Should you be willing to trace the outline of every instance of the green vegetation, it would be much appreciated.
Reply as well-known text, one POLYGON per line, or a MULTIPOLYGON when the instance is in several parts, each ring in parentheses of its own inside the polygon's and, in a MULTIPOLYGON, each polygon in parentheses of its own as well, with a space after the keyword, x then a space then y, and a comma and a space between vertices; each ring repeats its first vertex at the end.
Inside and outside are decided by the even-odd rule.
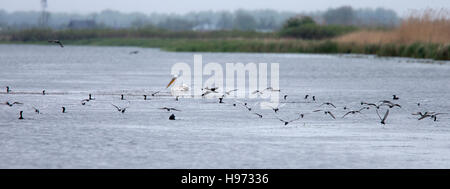
POLYGON ((87 45, 110 46, 130 46, 160 48, 169 51, 200 52, 254 52, 277 53, 345 53, 372 54, 382 56, 397 56, 419 58, 426 58, 440 60, 450 60, 450 44, 446 43, 441 44, 420 42, 410 43, 366 43, 347 41, 340 41, 333 37, 356 30, 356 28, 347 26, 324 26, 316 25, 312 19, 308 17, 289 19, 284 26, 279 32, 264 33, 252 31, 237 30, 200 32, 192 31, 172 31, 154 28, 128 29, 101 29, 79 30, 63 30, 35 29, 16 31, 10 31, 0 34, 0 43, 48 44, 46 40, 53 39, 59 39, 68 45, 87 45))
POLYGON ((308 17, 303 17, 301 18, 292 18, 288 19, 283 27, 279 32, 280 36, 285 37, 290 37, 306 39, 323 39, 332 38, 337 36, 355 31, 357 28, 353 26, 333 25, 317 25, 312 18, 308 17))
MULTIPOLYGON (((115 46, 130 46, 156 48, 160 48, 167 51, 188 52, 244 52, 277 53, 324 53, 333 54, 338 53, 347 54, 351 53, 360 54, 370 54, 382 56, 394 56, 418 58, 425 58, 439 60, 450 60, 450 44, 442 45, 423 43, 415 43, 408 45, 387 44, 373 45, 368 44, 366 45, 347 43, 341 43, 328 40, 311 40, 289 39, 192 39, 174 38, 170 39, 154 38, 95 38, 97 39, 71 40, 65 41, 66 44, 75 45, 115 46)), ((24 42, 28 44, 49 44, 45 41, 36 41, 34 42, 24 42)))

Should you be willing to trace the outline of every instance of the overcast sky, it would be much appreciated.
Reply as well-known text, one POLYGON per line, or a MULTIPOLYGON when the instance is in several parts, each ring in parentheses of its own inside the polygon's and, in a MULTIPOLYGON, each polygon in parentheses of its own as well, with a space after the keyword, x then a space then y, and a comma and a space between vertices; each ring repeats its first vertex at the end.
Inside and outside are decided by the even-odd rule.
MULTIPOLYGON (((220 1, 216 0, 47 0, 48 4, 48 11, 55 12, 86 13, 97 12, 106 9, 118 10, 122 12, 136 12, 149 13, 153 12, 166 13, 185 13, 190 11, 213 10, 235 10, 240 8, 247 9, 270 9, 292 11, 299 12, 308 11, 325 10, 331 7, 338 7, 344 5, 350 5, 357 8, 366 7, 374 8, 379 7, 392 8, 402 16, 411 9, 436 8, 450 8, 450 0, 224 0, 220 1)), ((41 0, 0 0, 0 8, 9 12, 23 10, 40 10, 40 4, 41 0)))

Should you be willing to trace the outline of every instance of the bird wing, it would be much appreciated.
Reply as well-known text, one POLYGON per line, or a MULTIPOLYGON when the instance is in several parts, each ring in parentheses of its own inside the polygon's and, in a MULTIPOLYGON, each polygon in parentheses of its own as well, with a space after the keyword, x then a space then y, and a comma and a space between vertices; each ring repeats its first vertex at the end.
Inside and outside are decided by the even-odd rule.
POLYGON ((389 114, 389 110, 388 108, 381 122, 385 122, 385 121, 387 118, 389 114))
POLYGON ((233 89, 235 90, 230 90, 225 93, 228 95, 232 92, 239 90, 237 89, 233 89))
POLYGON ((178 111, 182 111, 174 108, 170 108, 170 110, 178 111))
POLYGON ((110 105, 114 106, 119 112, 121 109, 121 108, 113 104, 110 105))
POLYGON ((319 112, 323 110, 321 110, 315 110, 312 112, 319 112))
POLYGON ((60 41, 57 42, 60 46, 61 47, 63 48, 64 46, 62 42, 60 41))
POLYGON ((351 111, 348 112, 341 117, 343 118, 349 114, 353 112, 351 111))
POLYGON ((421 120, 425 118, 431 116, 429 115, 423 115, 417 120, 421 120))
POLYGON ((331 102, 330 105, 334 107, 335 108, 337 107, 333 104, 331 102))
POLYGON ((328 114, 330 114, 330 115, 333 119, 337 119, 336 118, 329 110, 328 114))

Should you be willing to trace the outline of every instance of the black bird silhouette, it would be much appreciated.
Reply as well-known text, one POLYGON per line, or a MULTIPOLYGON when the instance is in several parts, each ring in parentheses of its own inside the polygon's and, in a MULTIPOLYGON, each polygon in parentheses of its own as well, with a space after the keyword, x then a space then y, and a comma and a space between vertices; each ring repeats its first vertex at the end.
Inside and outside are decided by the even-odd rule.
POLYGON ((447 114, 449 113, 436 113, 432 115, 431 114, 431 119, 434 119, 432 120, 437 121, 437 115, 447 114))
POLYGON ((173 114, 171 114, 169 118, 169 120, 175 120, 175 115, 173 114))
POLYGON ((151 96, 155 96, 157 94, 161 92, 159 91, 155 91, 157 92, 152 93, 151 96))
POLYGON ((92 94, 89 94, 88 97, 89 100, 95 100, 95 98, 92 98, 92 94))
POLYGON ((395 95, 393 95, 393 100, 399 100, 399 97, 395 95))
POLYGON ((6 102, 5 104, 11 107, 16 104, 19 105, 24 104, 20 102, 16 102, 10 103, 10 102, 6 102))
POLYGON ((21 117, 17 118, 21 120, 24 119, 22 113, 23 115, 23 111, 21 111, 19 112, 20 116, 21 117))
POLYGON ((44 89, 42 92, 43 96, 44 95, 46 94, 44 89))
POLYGON ((10 91, 11 91, 9 86, 6 86, 6 93, 10 93, 10 91))
POLYGON ((125 112, 128 107, 125 107, 123 108, 113 104, 110 105, 114 106, 118 111, 118 112, 125 113, 125 112))
POLYGON ((219 99, 219 103, 225 103, 223 101, 223 97, 220 97, 219 99))
POLYGON ((283 99, 284 97, 284 100, 287 100, 287 96, 289 95, 284 95, 283 99))
POLYGON ((304 100, 308 99, 309 95, 307 95, 309 94, 305 95, 304 99, 306 99, 304 100))
POLYGON ((336 118, 332 112, 331 111, 319 110, 315 110, 312 112, 324 112, 325 115, 330 115, 333 119, 337 119, 336 118))
POLYGON ((167 110, 168 112, 173 111, 182 111, 175 108, 165 107, 161 107, 163 108, 159 108, 157 109, 167 110))
POLYGON ((59 40, 48 40, 49 43, 52 43, 59 44, 62 49, 64 47, 63 43, 59 40))
POLYGON ((136 50, 137 51, 132 51, 128 54, 138 54, 140 52, 136 50))
POLYGON ((361 105, 373 106, 377 108, 378 110, 379 108, 381 106, 374 103, 361 102, 361 105))
POLYGON ((318 107, 325 105, 331 106, 335 108, 337 107, 333 104, 329 102, 326 102, 322 104, 318 107))
POLYGON ((40 114, 40 110, 34 107, 33 108, 35 111, 35 113, 40 114))
POLYGON ((142 95, 144 96, 144 100, 147 100, 147 95, 142 95))
POLYGON ((263 118, 263 115, 258 113, 252 113, 260 117, 261 118, 263 118))
POLYGON ((121 100, 125 100, 124 97, 123 93, 122 95, 121 93, 121 100))
POLYGON ((312 96, 313 101, 317 101, 316 100, 315 96, 312 96))
POLYGON ((66 108, 64 107, 62 107, 62 113, 66 113, 66 108))
POLYGON ((284 123, 285 126, 292 122, 296 121, 300 119, 300 115, 298 118, 291 120, 287 121, 280 118, 278 116, 277 119, 284 123))
POLYGON ((348 115, 350 114, 354 114, 359 113, 361 114, 361 111, 365 109, 368 109, 368 107, 363 107, 365 108, 362 108, 359 110, 350 111, 343 115, 342 118, 343 118, 348 115))
POLYGON ((81 102, 82 105, 86 105, 86 103, 90 101, 89 99, 83 99, 81 102))
POLYGON ((179 96, 176 96, 175 101, 179 101, 179 96))
POLYGON ((384 125, 385 125, 385 122, 389 114, 389 110, 388 108, 383 118, 382 119, 378 112, 378 108, 376 111, 376 112, 381 121, 380 123, 384 125))

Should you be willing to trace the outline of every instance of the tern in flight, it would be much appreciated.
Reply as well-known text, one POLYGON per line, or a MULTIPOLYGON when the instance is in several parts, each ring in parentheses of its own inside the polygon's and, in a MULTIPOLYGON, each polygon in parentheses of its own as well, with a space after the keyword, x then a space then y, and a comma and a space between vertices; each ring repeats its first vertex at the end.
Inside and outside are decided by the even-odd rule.
POLYGON ((324 112, 325 115, 330 115, 333 119, 337 119, 336 118, 332 112, 331 111, 319 110, 315 110, 312 112, 324 112))
POLYGON ((64 47, 63 43, 59 40, 48 40, 49 43, 52 43, 59 44, 62 49, 64 47))
POLYGON ((66 108, 64 107, 62 107, 62 113, 66 113, 66 108))
POLYGON ((447 114, 449 113, 436 113, 432 115, 431 114, 431 119, 434 119, 432 120, 437 121, 437 115, 447 114))
POLYGON ((378 108, 376 111, 376 112, 381 121, 380 123, 384 125, 385 125, 385 122, 389 114, 389 110, 388 108, 384 116, 383 117, 382 119, 378 112, 378 108))
POLYGON ((173 111, 182 111, 175 108, 165 107, 161 107, 163 108, 157 108, 163 110, 167 110, 168 112, 173 111))
POLYGON ((350 111, 343 115, 342 118, 343 118, 348 115, 350 114, 354 114, 358 113, 361 114, 361 111, 365 109, 368 109, 368 107, 363 107, 365 108, 362 108, 359 110, 350 111))
POLYGON ((11 107, 16 104, 19 105, 24 104, 20 102, 16 102, 10 103, 11 102, 6 102, 5 105, 7 105, 11 107))
POLYGON ((32 107, 35 111, 36 114, 40 114, 40 110, 34 107, 32 107))
POLYGON ((227 91, 222 95, 222 99, 223 98, 226 96, 230 95, 232 91, 233 92, 238 90, 239 89, 234 89, 232 90, 227 91))
POLYGON ((6 93, 10 93, 11 91, 9 86, 6 86, 6 93))
POLYGON ((252 113, 254 114, 258 116, 260 117, 258 118, 263 118, 263 115, 258 113, 252 113))
POLYGON ((128 107, 125 107, 123 108, 113 104, 110 105, 114 106, 117 110, 118 112, 125 113, 125 112, 128 107))
POLYGON ((333 104, 329 102, 326 102, 322 104, 318 107, 325 105, 331 106, 335 108, 337 107, 333 104))
POLYGON ((262 94, 266 91, 275 92, 280 92, 280 91, 278 88, 277 90, 272 88, 273 87, 268 87, 268 88, 261 90, 256 90, 253 92, 251 93, 254 94, 262 94))
POLYGON ((280 104, 276 107, 270 106, 271 105, 267 105, 265 106, 270 107, 276 114, 279 110, 279 108, 284 106, 287 104, 280 104))
POLYGON ((285 126, 292 122, 296 121, 300 119, 302 118, 300 117, 299 117, 295 119, 287 121, 282 119, 278 117, 277 118, 277 119, 284 123, 285 126))

